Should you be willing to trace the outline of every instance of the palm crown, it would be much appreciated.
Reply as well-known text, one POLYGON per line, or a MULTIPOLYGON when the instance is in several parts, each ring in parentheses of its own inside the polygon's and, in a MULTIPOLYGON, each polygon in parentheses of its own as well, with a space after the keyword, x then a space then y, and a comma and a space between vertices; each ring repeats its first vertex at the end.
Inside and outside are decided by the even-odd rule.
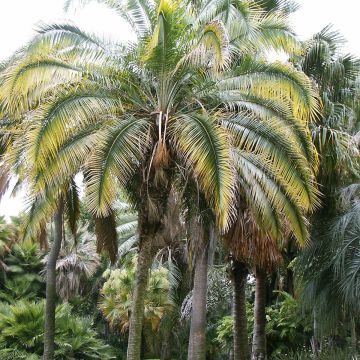
MULTIPOLYGON (((271 213, 274 207, 287 215, 294 231, 299 238, 304 238, 306 232, 300 210, 308 210, 317 203, 311 173, 316 166, 316 159, 305 123, 317 112, 317 101, 309 80, 289 65, 264 63, 259 56, 259 49, 287 47, 295 50, 297 41, 286 27, 285 17, 273 12, 266 15, 259 6, 246 2, 233 2, 228 7, 216 1, 191 3, 169 1, 153 2, 111 2, 106 3, 120 12, 132 25, 138 36, 137 43, 126 46, 107 43, 67 23, 41 27, 38 37, 16 56, 3 77, 3 90, 7 112, 22 115, 21 125, 27 129, 27 135, 12 142, 9 158, 20 172, 30 174, 35 190, 56 189, 71 175, 82 169, 86 172, 88 205, 96 215, 105 216, 111 213, 118 185, 125 187, 137 177, 141 183, 154 183, 175 170, 181 168, 194 178, 218 217, 219 224, 225 228, 230 221, 231 206, 235 185, 235 169, 240 184, 252 201, 259 217, 267 220, 268 228, 275 233, 279 231, 279 219, 271 213)), ((148 185, 145 192, 136 196, 149 196, 148 185)))

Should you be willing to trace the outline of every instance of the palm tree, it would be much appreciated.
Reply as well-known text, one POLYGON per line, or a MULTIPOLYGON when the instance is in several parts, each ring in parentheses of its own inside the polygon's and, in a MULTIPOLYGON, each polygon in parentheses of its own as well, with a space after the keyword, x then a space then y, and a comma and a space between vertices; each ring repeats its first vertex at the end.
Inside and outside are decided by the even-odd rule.
POLYGON ((60 204, 54 218, 55 235, 53 243, 51 247, 47 261, 46 270, 46 294, 45 317, 44 346, 44 360, 50 360, 54 358, 55 348, 55 319, 56 297, 56 264, 63 239, 63 207, 62 200, 60 200, 60 204))
POLYGON ((281 254, 274 240, 261 229, 254 219, 253 215, 249 209, 243 210, 243 215, 238 217, 237 221, 226 235, 225 240, 227 247, 231 250, 232 264, 233 300, 234 332, 234 359, 248 360, 250 356, 248 341, 245 294, 245 287, 249 269, 254 269, 256 282, 255 293, 254 324, 253 338, 252 345, 253 345, 251 358, 256 360, 266 358, 265 308, 266 302, 266 273, 270 271, 276 266, 280 264, 282 260, 281 254))
MULTIPOLYGON (((103 275, 106 280, 101 290, 101 297, 99 301, 99 307, 105 318, 109 322, 111 327, 120 330, 122 334, 128 331, 131 317, 131 300, 135 285, 136 254, 121 258, 121 269, 107 270, 103 275)), ((169 272, 165 267, 161 266, 152 269, 148 284, 146 290, 144 316, 144 333, 148 349, 152 347, 154 332, 158 332, 162 320, 166 313, 170 311, 170 304, 168 295, 169 287, 169 272), (151 336, 146 336, 148 332, 151 336)))
POLYGON ((199 359, 205 359, 206 355, 206 336, 205 332, 206 328, 206 301, 207 295, 209 251, 210 244, 214 241, 212 238, 215 236, 213 223, 211 217, 205 211, 205 215, 192 216, 189 234, 194 249, 195 259, 192 299, 190 332, 188 350, 188 360, 199 359))
MULTIPOLYGON (((23 115, 31 111, 32 119, 29 131, 13 145, 14 153, 19 154, 25 143, 39 171, 33 187, 42 192, 47 185, 57 189, 66 178, 80 170, 85 172, 87 206, 103 225, 114 222, 111 218, 118 187, 124 187, 138 212, 139 248, 137 276, 130 322, 128 359, 139 359, 144 299, 149 267, 159 245, 168 196, 174 176, 180 168, 185 168, 188 176, 195 178, 207 201, 209 207, 214 209, 219 229, 225 229, 230 220, 231 199, 234 191, 234 174, 230 159, 229 135, 235 146, 241 145, 268 154, 274 162, 280 159, 273 146, 275 139, 288 135, 290 123, 296 130, 290 137, 307 152, 306 132, 300 120, 314 114, 316 103, 310 82, 291 67, 278 64, 268 65, 260 61, 250 61, 245 58, 240 65, 229 60, 238 55, 254 52, 261 48, 296 48, 296 42, 281 15, 267 14, 247 2, 238 7, 236 2, 226 10, 217 3, 199 2, 188 4, 169 1, 158 2, 105 2, 131 23, 138 36, 137 42, 132 46, 108 44, 72 25, 58 24, 42 27, 36 39, 17 55, 7 69, 2 90, 5 108, 23 124, 28 123, 23 115), (245 29, 237 22, 242 13, 251 26, 245 29), (287 104, 293 104, 292 113, 288 111, 287 104), (264 122, 253 121, 260 116, 264 118, 264 122), (280 117, 274 116, 274 112, 284 114, 280 117)), ((286 163, 288 169, 304 163, 299 156, 293 155, 292 164, 286 163)), ((300 186, 296 188, 299 194, 308 191, 300 186)), ((241 161, 251 163, 251 159, 241 157, 241 161)))
POLYGON ((338 298, 328 286, 332 277, 332 266, 328 267, 331 248, 328 230, 333 219, 337 215, 338 203, 338 192, 341 187, 349 185, 357 178, 358 158, 357 139, 353 136, 358 127, 358 84, 357 80, 360 70, 360 60, 350 55, 342 55, 340 49, 344 41, 338 32, 328 26, 304 43, 304 55, 293 60, 315 81, 322 99, 323 108, 316 122, 311 125, 312 137, 320 157, 320 163, 317 181, 323 194, 322 199, 322 206, 314 215, 312 220, 311 241, 301 255, 297 266, 298 274, 304 286, 304 300, 310 307, 314 315, 314 352, 318 350, 318 332, 316 328, 321 327, 324 334, 329 327, 327 321, 319 321, 319 319, 338 319, 337 310, 341 308, 331 301, 338 298), (324 296, 328 296, 328 300, 324 301, 324 296), (319 275, 314 278, 313 274, 319 275), (333 312, 333 316, 328 315, 333 312))
MULTIPOLYGON (((77 231, 77 241, 74 243, 68 240, 63 242, 56 265, 56 270, 57 274, 56 279, 56 285, 57 293, 63 302, 67 302, 72 297, 76 295, 81 289, 81 285, 82 281, 91 277, 100 265, 100 258, 96 251, 95 238, 83 228, 82 228, 77 231)), ((44 262, 47 263, 47 257, 45 257, 44 262)))

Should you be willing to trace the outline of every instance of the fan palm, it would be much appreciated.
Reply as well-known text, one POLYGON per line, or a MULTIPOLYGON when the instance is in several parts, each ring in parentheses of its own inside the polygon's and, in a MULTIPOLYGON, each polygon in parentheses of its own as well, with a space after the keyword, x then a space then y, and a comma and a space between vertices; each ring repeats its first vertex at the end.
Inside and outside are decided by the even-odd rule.
POLYGON ((44 292, 43 282, 39 273, 42 269, 41 257, 39 253, 39 249, 37 245, 30 242, 25 242, 23 243, 15 244, 10 253, 4 258, 4 264, 6 267, 6 272, 4 272, 5 279, 0 294, 0 298, 4 301, 11 303, 17 300, 24 299, 29 299, 34 300, 42 297, 44 292))
MULTIPOLYGON (((85 175, 88 208, 105 224, 111 223, 118 187, 124 187, 138 210, 139 246, 137 277, 130 322, 128 359, 139 359, 144 299, 149 267, 159 242, 168 196, 174 175, 180 169, 186 169, 187 176, 195 178, 210 207, 214 209, 218 225, 222 230, 229 225, 234 187, 234 171, 231 161, 230 144, 253 151, 251 156, 237 156, 245 187, 254 175, 253 164, 261 160, 283 163, 281 170, 287 181, 286 188, 307 207, 312 203, 312 191, 303 180, 310 177, 304 155, 310 151, 304 122, 316 112, 316 100, 309 81, 289 65, 269 64, 244 58, 244 54, 256 53, 259 49, 280 48, 296 49, 297 43, 282 15, 268 14, 250 2, 221 3, 217 1, 188 3, 169 1, 157 2, 105 2, 131 23, 138 36, 137 43, 126 46, 108 43, 69 24, 56 24, 42 27, 36 39, 14 57, 3 78, 2 95, 6 109, 29 130, 12 144, 11 155, 15 167, 30 166, 35 190, 42 192, 46 186, 57 189, 69 176, 82 169, 85 175), (277 148, 278 144, 292 151, 288 162, 277 148), (303 169, 299 175, 294 169, 303 169), (299 176, 289 176, 293 172, 299 176)), ((262 191, 258 191, 256 205, 261 204, 262 191)), ((262 204, 260 213, 270 209, 262 204)))
MULTIPOLYGON (((95 273, 100 264, 100 258, 96 252, 95 240, 93 236, 82 228, 77 231, 77 240, 75 244, 72 242, 64 241, 56 264, 56 269, 57 273, 56 280, 56 284, 57 292, 61 299, 66 302, 73 296, 77 294, 81 288, 81 284, 82 280, 89 278, 95 273)), ((45 257, 43 262, 47 263, 47 257, 45 257)))
MULTIPOLYGON (((128 256, 122 259, 120 269, 112 270, 107 270, 103 275, 106 280, 101 290, 101 296, 99 302, 99 308, 113 329, 118 329, 123 333, 127 332, 129 328, 131 313, 131 305, 132 293, 135 287, 136 256, 128 256)), ((144 315, 144 330, 150 329, 151 336, 145 336, 149 348, 151 349, 152 338, 159 329, 161 321, 165 314, 170 308, 170 304, 168 295, 169 289, 169 275, 167 269, 162 267, 152 269, 146 291, 144 306, 145 306, 144 315)))
MULTIPOLYGON (((16 359, 16 360, 27 359, 40 360, 43 352, 43 343, 44 303, 35 303, 23 301, 19 301, 11 305, 0 303, 0 352, 1 358, 5 360, 16 359)), ((91 329, 91 324, 89 320, 85 318, 75 317, 71 312, 71 307, 64 305, 59 305, 56 310, 57 325, 56 334, 56 341, 57 347, 55 355, 55 359, 63 360, 68 359, 114 359, 111 348, 102 341, 96 337, 95 331, 91 329)))

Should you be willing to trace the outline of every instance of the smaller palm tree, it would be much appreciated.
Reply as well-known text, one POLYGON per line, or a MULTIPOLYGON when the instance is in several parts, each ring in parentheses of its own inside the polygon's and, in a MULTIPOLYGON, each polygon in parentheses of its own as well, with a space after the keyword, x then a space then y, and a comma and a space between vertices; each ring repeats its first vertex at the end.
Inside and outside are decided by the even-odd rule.
MULTIPOLYGON (((103 275, 106 280, 101 290, 101 294, 99 302, 99 308, 110 325, 114 329, 119 329, 123 334, 128 331, 131 312, 132 293, 135 285, 135 274, 137 255, 128 255, 122 259, 122 264, 120 269, 111 270, 107 269, 103 275)), ((150 350, 153 346, 152 338, 159 329, 162 319, 171 306, 169 299, 169 290, 170 286, 169 277, 169 271, 163 266, 152 269, 147 288, 145 297, 144 322, 144 332, 148 347, 150 350)))
MULTIPOLYGON (((72 241, 64 241, 59 257, 56 264, 57 277, 56 278, 56 284, 57 292, 61 299, 66 302, 72 297, 78 294, 81 290, 81 286, 84 282, 82 281, 92 277, 100 265, 100 258, 96 251, 96 242, 95 235, 90 234, 85 228, 80 228, 77 232, 77 240, 75 243, 72 241)), ((48 257, 47 255, 43 260, 46 265, 48 257)))
POLYGON ((3 273, 4 277, 4 281, 0 288, 0 299, 9 303, 22 299, 34 300, 40 298, 44 295, 44 285, 42 277, 39 274, 43 267, 41 261, 41 254, 37 245, 28 241, 21 243, 16 243, 4 259, 4 264, 7 270, 3 273))

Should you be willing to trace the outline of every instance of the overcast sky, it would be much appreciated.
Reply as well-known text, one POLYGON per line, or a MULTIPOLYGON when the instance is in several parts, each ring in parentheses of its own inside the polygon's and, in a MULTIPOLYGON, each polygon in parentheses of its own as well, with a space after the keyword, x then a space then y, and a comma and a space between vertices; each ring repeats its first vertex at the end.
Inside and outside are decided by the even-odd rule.
MULTIPOLYGON (((1 19, 0 24, 0 60, 7 58, 14 51, 28 41, 32 37, 37 26, 41 22, 45 23, 58 22, 67 19, 72 21, 82 28, 86 30, 124 41, 133 36, 129 27, 125 26, 113 12, 105 7, 94 2, 86 7, 65 13, 63 9, 64 0, 0 0, 1 19)), ((301 7, 292 17, 292 23, 297 34, 303 39, 309 37, 320 30, 329 23, 333 24, 335 29, 339 29, 348 42, 344 50, 360 56, 360 35, 358 17, 360 10, 360 0, 344 0, 340 1, 330 0, 297 0, 301 7)), ((0 213, 7 216, 16 215, 22 207, 23 201, 21 197, 11 198, 7 195, 0 204, 0 213)))

